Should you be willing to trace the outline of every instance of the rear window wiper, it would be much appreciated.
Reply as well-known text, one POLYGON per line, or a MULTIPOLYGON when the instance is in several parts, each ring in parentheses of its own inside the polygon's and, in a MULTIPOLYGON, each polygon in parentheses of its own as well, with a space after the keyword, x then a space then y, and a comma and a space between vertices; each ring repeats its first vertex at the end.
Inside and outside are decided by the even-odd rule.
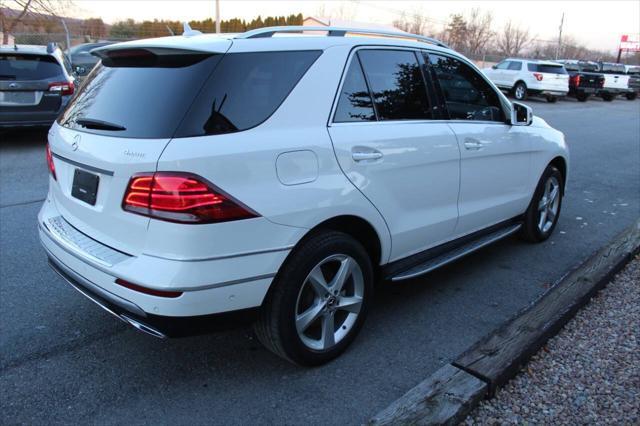
POLYGON ((95 119, 85 118, 80 118, 76 120, 77 124, 88 129, 104 130, 111 131, 123 131, 127 129, 122 126, 117 124, 95 119))
POLYGON ((0 75, 0 80, 14 80, 16 79, 16 75, 0 75))

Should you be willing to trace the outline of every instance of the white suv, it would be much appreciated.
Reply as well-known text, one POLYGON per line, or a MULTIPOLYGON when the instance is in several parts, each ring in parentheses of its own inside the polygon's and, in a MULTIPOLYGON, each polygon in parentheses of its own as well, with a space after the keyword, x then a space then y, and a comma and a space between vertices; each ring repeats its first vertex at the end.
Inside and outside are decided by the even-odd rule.
POLYGON ((528 95, 543 96, 550 102, 556 102, 558 98, 566 96, 569 91, 569 76, 563 65, 556 62, 513 58, 508 58, 490 68, 482 69, 492 82, 501 89, 510 92, 518 100, 524 100, 528 95))
POLYGON ((53 268, 82 293, 119 318, 141 330, 159 337, 201 333, 226 320, 255 319, 257 336, 273 352, 300 365, 322 364, 341 353, 355 338, 370 307, 375 277, 396 281, 417 277, 516 231, 529 241, 547 240, 557 223, 568 170, 568 152, 563 135, 532 114, 527 106, 509 102, 470 61, 433 39, 403 34, 332 28, 310 28, 330 35, 293 34, 309 27, 262 28, 235 36, 194 35, 142 40, 108 46, 93 52, 102 59, 50 131, 47 158, 50 170, 50 190, 38 217, 40 237, 53 268), (286 31, 289 37, 270 37, 286 31))

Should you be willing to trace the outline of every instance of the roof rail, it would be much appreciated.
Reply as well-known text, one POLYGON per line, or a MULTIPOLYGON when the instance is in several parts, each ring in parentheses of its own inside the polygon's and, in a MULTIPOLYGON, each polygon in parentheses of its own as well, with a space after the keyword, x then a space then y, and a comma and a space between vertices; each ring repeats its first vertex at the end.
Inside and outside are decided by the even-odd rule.
POLYGON ((377 30, 362 28, 336 27, 327 26, 276 26, 272 27, 267 27, 251 30, 237 35, 233 38, 239 39, 260 38, 272 37, 275 33, 289 33, 294 32, 298 33, 308 31, 317 31, 326 32, 328 36, 334 36, 343 37, 348 33, 354 34, 382 36, 386 37, 397 38, 411 39, 436 45, 440 47, 449 48, 446 44, 434 38, 409 33, 400 31, 393 31, 377 30))

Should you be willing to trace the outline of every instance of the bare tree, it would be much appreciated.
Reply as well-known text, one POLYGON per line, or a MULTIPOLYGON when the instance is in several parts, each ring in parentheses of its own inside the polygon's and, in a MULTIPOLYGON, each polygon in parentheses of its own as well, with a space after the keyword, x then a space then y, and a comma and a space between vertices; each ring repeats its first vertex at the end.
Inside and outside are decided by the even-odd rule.
POLYGON ((16 27, 20 23, 29 17, 37 17, 42 15, 61 16, 64 11, 69 9, 72 5, 72 0, 0 0, 0 24, 3 35, 2 44, 7 44, 9 35, 16 27), (10 12, 15 11, 15 13, 10 12))
POLYGON ((466 53, 470 55, 478 55, 483 53, 491 43, 495 35, 494 31, 492 29, 493 15, 488 11, 483 13, 479 8, 473 8, 466 17, 466 53))
POLYGON ((500 53, 505 56, 512 57, 518 56, 524 49, 534 38, 530 33, 530 29, 520 27, 514 24, 510 19, 504 26, 502 31, 498 35, 496 39, 496 45, 500 53))
POLYGON ((409 16, 403 11, 401 14, 399 19, 393 21, 393 26, 403 31, 415 34, 419 34, 424 35, 429 32, 428 23, 428 19, 425 14, 418 10, 416 10, 409 16))

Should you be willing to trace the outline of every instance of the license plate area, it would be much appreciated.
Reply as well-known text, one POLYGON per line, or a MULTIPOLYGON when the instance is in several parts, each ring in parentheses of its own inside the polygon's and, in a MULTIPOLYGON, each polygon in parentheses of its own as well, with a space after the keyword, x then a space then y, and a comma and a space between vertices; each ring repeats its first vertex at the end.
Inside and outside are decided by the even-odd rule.
POLYGON ((71 195, 76 198, 84 202, 93 206, 96 202, 99 182, 99 176, 80 169, 75 169, 73 179, 71 195))
POLYGON ((9 106, 28 106, 37 105, 40 101, 42 94, 41 92, 29 91, 2 91, 0 94, 0 105, 9 106))

